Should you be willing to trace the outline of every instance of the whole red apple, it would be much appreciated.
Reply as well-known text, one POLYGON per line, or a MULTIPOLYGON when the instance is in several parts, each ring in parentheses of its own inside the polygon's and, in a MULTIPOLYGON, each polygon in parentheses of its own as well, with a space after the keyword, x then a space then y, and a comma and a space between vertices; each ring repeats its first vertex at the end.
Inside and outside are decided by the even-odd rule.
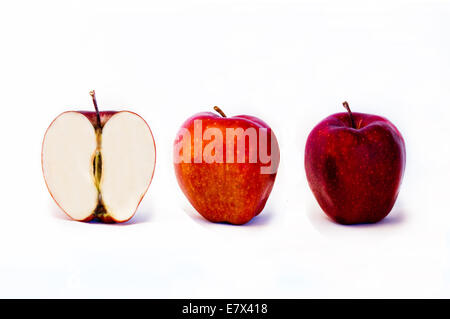
POLYGON ((174 144, 174 164, 176 176, 181 189, 195 209, 206 219, 213 222, 225 222, 233 224, 245 224, 262 211, 271 192, 276 176, 279 160, 279 147, 275 136, 269 126, 258 118, 244 115, 228 117, 216 106, 215 109, 220 115, 209 112, 199 113, 186 120, 180 129, 174 144))
POLYGON ((374 115, 358 113, 352 113, 347 102, 343 102, 344 106, 349 113, 339 113, 329 116, 317 125, 308 136, 305 152, 305 167, 307 179, 310 187, 320 206, 327 215, 337 222, 343 224, 372 223, 380 221, 391 211, 398 195, 405 167, 405 144, 402 136, 396 127, 385 118, 374 115))

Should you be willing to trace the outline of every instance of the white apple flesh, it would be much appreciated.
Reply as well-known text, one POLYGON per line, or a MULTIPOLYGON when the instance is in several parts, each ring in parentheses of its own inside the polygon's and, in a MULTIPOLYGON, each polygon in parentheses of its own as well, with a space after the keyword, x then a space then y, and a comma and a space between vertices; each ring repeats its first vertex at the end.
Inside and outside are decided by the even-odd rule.
POLYGON ((154 139, 150 129, 146 122, 138 115, 129 111, 93 113, 70 111, 61 114, 51 123, 45 135, 42 148, 42 165, 44 177, 50 194, 61 209, 72 219, 80 221, 87 221, 97 218, 105 222, 123 222, 132 218, 151 182, 155 167, 156 153, 154 139), (98 115, 96 123, 93 115, 98 115))

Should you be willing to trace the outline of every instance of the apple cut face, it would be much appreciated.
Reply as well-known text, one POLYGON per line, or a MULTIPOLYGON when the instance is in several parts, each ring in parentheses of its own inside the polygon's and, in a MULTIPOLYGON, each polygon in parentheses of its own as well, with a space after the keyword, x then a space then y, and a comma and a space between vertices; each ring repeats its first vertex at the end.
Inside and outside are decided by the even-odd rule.
POLYGON ((119 112, 112 116, 105 125, 102 132, 101 150, 102 158, 102 170, 100 184, 101 197, 105 208, 108 214, 116 221, 125 221, 131 218, 150 185, 155 165, 155 146, 152 134, 146 122, 139 116, 130 112, 119 112))
POLYGON ((98 191, 94 182, 93 159, 97 146, 97 141, 95 129, 89 120, 83 114, 76 112, 65 112, 56 118, 47 130, 44 140, 42 152, 42 161, 44 177, 48 188, 52 196, 56 202, 64 212, 74 219, 79 220, 87 220, 94 212, 98 204, 98 191))
POLYGON ((96 217, 105 222, 123 222, 129 220, 134 214, 149 186, 153 175, 155 164, 155 145, 151 131, 147 124, 141 117, 134 113, 126 111, 121 111, 111 116, 101 130, 95 128, 93 123, 84 114, 77 112, 66 112, 57 117, 50 126, 44 139, 42 154, 42 161, 44 177, 48 188, 55 201, 67 215, 76 220, 83 221, 88 221, 96 217))

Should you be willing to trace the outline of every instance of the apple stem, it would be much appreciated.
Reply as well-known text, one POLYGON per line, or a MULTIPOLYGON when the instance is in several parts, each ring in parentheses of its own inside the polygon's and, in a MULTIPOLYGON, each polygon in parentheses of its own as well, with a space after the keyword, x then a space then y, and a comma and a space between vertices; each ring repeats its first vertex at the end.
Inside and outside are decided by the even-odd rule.
POLYGON ((214 106, 214 110, 219 113, 222 117, 226 118, 227 117, 223 111, 217 106, 214 106))
POLYGON ((96 113, 97 123, 99 128, 101 128, 101 123, 100 116, 98 108, 95 94, 95 90, 89 91, 92 98, 96 113))
POLYGON ((352 128, 356 129, 356 128, 353 116, 351 110, 347 101, 344 101, 343 104, 344 108, 348 111, 351 122, 352 128))

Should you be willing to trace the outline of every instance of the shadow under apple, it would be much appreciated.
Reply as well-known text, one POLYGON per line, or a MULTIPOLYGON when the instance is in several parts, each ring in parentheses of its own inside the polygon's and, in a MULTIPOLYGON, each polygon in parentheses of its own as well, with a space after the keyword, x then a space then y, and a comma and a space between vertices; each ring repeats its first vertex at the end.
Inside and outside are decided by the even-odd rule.
POLYGON ((266 208, 258 215, 251 219, 248 223, 241 225, 235 225, 230 223, 224 222, 215 223, 209 221, 202 216, 191 206, 184 205, 182 209, 186 212, 189 217, 197 223, 205 227, 212 225, 217 225, 225 227, 245 227, 243 228, 252 227, 260 227, 267 226, 273 218, 273 212, 270 208, 266 208))
MULTIPOLYGON (((149 222, 151 219, 151 213, 150 213, 153 209, 150 203, 146 202, 145 204, 141 204, 137 209, 133 217, 129 220, 125 222, 121 223, 104 223, 97 219, 92 219, 94 220, 84 223, 87 224, 101 225, 120 226, 126 226, 145 223, 149 222)), ((49 209, 53 218, 66 221, 75 222, 79 222, 72 219, 60 208, 53 201, 49 201, 49 209)))
POLYGON ((392 210, 385 218, 380 221, 376 223, 365 223, 349 225, 345 225, 337 223, 325 214, 316 202, 311 202, 308 211, 307 215, 312 224, 315 228, 321 232, 326 232, 330 229, 342 228, 355 229, 376 229, 374 228, 380 229, 381 228, 386 229, 390 227, 394 227, 400 225, 404 223, 406 219, 406 213, 399 203, 394 206, 392 210))

